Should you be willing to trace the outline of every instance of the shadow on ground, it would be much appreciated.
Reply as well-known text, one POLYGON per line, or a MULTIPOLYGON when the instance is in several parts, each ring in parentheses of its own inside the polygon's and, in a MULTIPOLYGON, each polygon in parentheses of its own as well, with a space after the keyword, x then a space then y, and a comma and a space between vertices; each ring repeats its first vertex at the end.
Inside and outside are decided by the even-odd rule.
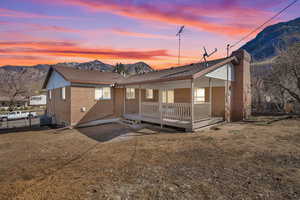
POLYGON ((144 124, 137 128, 132 128, 128 126, 118 123, 109 123, 111 124, 106 124, 95 126, 83 128, 78 128, 77 130, 81 133, 90 138, 99 142, 106 142, 117 138, 120 139, 124 139, 132 137, 143 136, 157 134, 164 134, 179 133, 183 133, 181 132, 183 131, 174 129, 166 128, 161 129, 159 126, 157 126, 149 124, 144 124))

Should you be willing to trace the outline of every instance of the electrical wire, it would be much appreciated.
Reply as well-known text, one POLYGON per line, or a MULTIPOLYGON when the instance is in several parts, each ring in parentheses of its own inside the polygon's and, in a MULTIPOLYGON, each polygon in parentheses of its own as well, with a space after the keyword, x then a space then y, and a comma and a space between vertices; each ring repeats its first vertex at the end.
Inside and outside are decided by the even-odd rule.
POLYGON ((260 29, 268 23, 274 19, 285 11, 290 7, 296 3, 298 2, 298 0, 294 0, 293 2, 289 4, 281 10, 278 12, 273 16, 262 24, 249 33, 243 37, 238 41, 232 45, 230 45, 230 49, 231 48, 237 45, 244 40, 254 33, 260 29))

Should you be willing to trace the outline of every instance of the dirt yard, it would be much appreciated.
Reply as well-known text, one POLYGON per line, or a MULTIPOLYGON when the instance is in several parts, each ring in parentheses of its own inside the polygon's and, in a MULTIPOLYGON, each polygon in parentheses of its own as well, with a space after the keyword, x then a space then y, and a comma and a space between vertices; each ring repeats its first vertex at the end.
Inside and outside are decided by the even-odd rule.
POLYGON ((256 122, 228 124, 191 134, 181 133, 160 132, 155 129, 145 128, 137 131, 118 125, 110 125, 57 132, 53 130, 0 134, 0 199, 60 199, 184 199, 225 200, 229 199, 244 200, 256 199, 267 200, 300 199, 300 119, 292 119, 280 121, 270 124, 260 121, 270 119, 260 119, 256 122))

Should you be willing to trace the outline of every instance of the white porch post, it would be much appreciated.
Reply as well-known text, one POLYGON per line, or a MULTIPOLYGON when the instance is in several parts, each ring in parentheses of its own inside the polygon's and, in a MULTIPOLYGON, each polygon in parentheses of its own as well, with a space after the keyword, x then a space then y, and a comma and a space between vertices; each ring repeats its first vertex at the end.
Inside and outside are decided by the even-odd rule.
POLYGON ((141 85, 139 85, 139 115, 141 118, 141 107, 142 105, 141 102, 142 104, 141 99, 141 85))
POLYGON ((163 118, 162 113, 163 115, 162 110, 162 91, 163 90, 159 89, 159 105, 160 119, 161 129, 163 126, 163 118))
POLYGON ((191 123, 193 127, 194 115, 194 79, 191 79, 191 123))
POLYGON ((210 109, 210 117, 212 117, 212 81, 213 81, 210 77, 209 79, 209 92, 210 96, 209 94, 210 109))

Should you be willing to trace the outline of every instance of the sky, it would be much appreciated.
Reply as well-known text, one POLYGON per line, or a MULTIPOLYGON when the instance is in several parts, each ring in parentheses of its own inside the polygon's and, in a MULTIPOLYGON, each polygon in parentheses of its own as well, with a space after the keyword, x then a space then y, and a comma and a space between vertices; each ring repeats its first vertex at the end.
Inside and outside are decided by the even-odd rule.
MULTIPOLYGON (((177 65, 178 45, 178 38, 176 34, 181 25, 185 25, 181 42, 181 64, 193 63, 201 61, 204 45, 209 53, 217 47, 218 51, 209 58, 212 59, 226 56, 226 45, 234 43, 294 0, 179 0, 0 0, 0 66, 7 65, 21 65, 52 64, 62 62, 85 62, 96 60, 115 65, 117 63, 132 63, 142 61, 147 63, 156 69, 166 68, 177 65)), ((300 17, 300 0, 270 24, 289 20, 300 17)), ((231 49, 232 52, 248 41, 246 40, 231 49)), ((248 40, 254 38, 254 33, 248 40)))

